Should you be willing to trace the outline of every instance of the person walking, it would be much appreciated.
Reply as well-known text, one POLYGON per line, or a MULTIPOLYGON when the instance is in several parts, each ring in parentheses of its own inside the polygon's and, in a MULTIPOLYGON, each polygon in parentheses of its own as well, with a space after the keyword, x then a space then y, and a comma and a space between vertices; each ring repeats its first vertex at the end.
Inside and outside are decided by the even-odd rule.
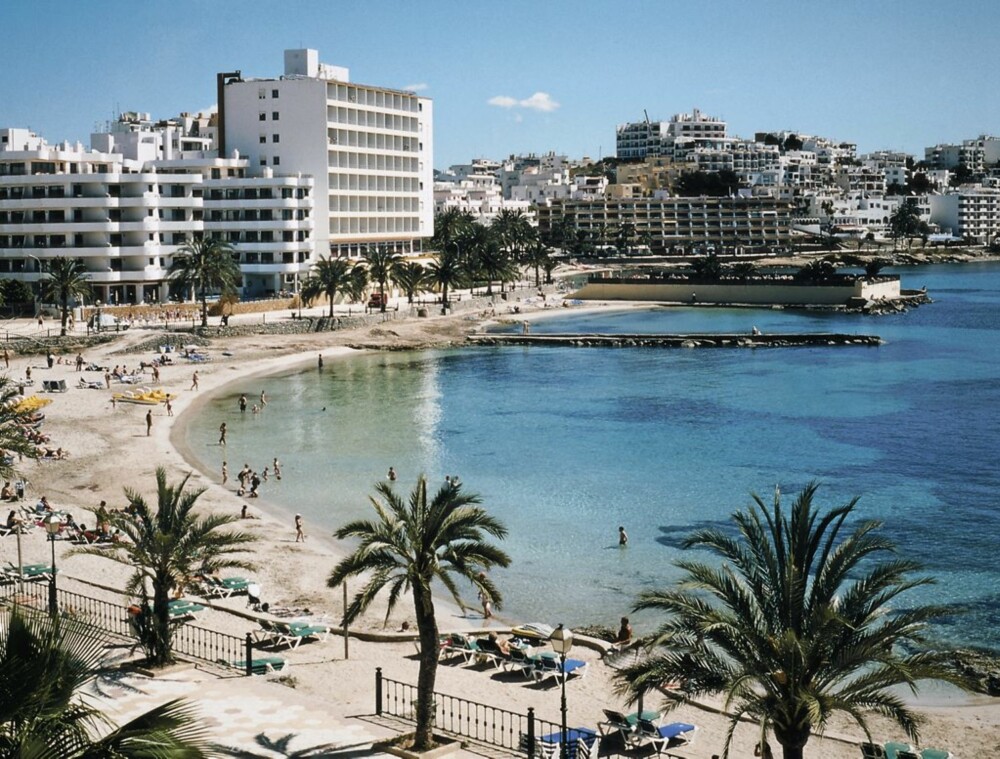
POLYGON ((226 446, 227 442, 226 440, 227 430, 227 426, 226 422, 222 422, 219 429, 220 432, 219 445, 226 446))
POLYGON ((76 370, 78 372, 82 372, 85 361, 82 354, 78 353, 75 360, 76 370))
POLYGON ((198 371, 194 371, 192 379, 192 385, 190 390, 198 390, 199 386, 199 380, 198 371))
POLYGON ((145 418, 147 433, 146 431, 147 436, 150 436, 153 422, 152 414, 151 410, 148 410, 145 418))
POLYGON ((247 406, 247 398, 245 394, 241 394, 238 404, 239 404, 239 409, 241 414, 246 412, 247 406))
POLYGON ((625 526, 619 526, 618 531, 619 531, 618 540, 619 546, 627 546, 629 539, 624 527, 625 526))
MULTIPOLYGON (((489 591, 484 587, 480 587, 478 594, 482 607, 484 620, 492 617, 492 600, 489 591)), ((486 578, 485 572, 479 572, 479 579, 484 582, 486 578)))
POLYGON ((303 524, 301 514, 295 514, 295 522, 296 536, 295 543, 304 542, 306 537, 303 530, 303 524))
POLYGON ((223 460, 221 469, 222 479, 222 484, 226 485, 228 478, 228 469, 227 462, 223 460))
POLYGON ((173 413, 172 404, 170 398, 164 400, 166 412, 168 417, 172 417, 174 415, 173 413))

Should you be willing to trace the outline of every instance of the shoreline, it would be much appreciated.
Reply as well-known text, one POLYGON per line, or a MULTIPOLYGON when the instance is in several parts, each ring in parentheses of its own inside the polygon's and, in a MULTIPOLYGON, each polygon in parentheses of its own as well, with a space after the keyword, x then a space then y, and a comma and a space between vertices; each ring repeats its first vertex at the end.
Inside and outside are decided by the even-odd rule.
MULTIPOLYGON (((156 406, 153 433, 148 439, 141 421, 147 407, 121 405, 109 411, 108 391, 73 390, 53 398, 44 430, 73 453, 69 462, 25 463, 24 470, 31 483, 27 503, 46 492, 57 508, 93 508, 102 497, 114 506, 121 505, 123 484, 150 497, 154 466, 163 465, 171 482, 191 472, 190 488, 206 488, 198 509, 237 514, 242 500, 220 482, 219 472, 203 469, 185 439, 188 423, 216 396, 253 377, 306 369, 320 351, 329 362, 363 353, 345 344, 381 341, 386 349, 418 350, 463 345, 465 334, 488 328, 478 311, 428 319, 399 320, 385 326, 394 334, 370 334, 369 327, 336 333, 211 339, 213 362, 200 365, 177 365, 163 368, 161 386, 180 395, 175 402, 176 416, 169 421, 156 406), (200 372, 200 391, 188 392, 192 371, 200 372)), ((253 550, 260 569, 252 575, 263 587, 265 597, 283 605, 321 610, 337 621, 342 599, 325 587, 325 577, 343 551, 332 537, 311 534, 308 543, 295 546, 286 507, 261 497, 262 508, 252 507, 262 518, 237 523, 237 527, 262 538, 253 550)), ((356 714, 370 706, 370 682, 373 666, 391 664, 394 676, 414 677, 411 643, 372 643, 351 639, 351 661, 341 659, 338 643, 325 643, 321 662, 315 661, 318 648, 304 645, 294 672, 304 692, 338 714, 356 714), (343 678, 350 693, 329 694, 330 677, 343 678), (336 657, 336 671, 324 663, 336 657)), ((964 727, 987 731, 1000 723, 1000 700, 976 696, 942 705, 940 695, 928 693, 928 704, 916 700, 915 705, 933 717, 925 745, 939 745, 970 755, 987 740, 964 735, 961 747, 953 735, 964 727)), ((544 708, 543 716, 554 714, 550 701, 513 680, 508 687, 473 669, 443 666, 440 690, 496 704, 533 704, 544 708)), ((120 588, 128 569, 94 557, 65 557, 66 546, 56 545, 60 573, 94 577, 120 588)), ((584 692, 577 689, 572 707, 582 724, 611 703, 608 667, 599 664, 584 692)), ((500 318, 528 322, 587 312, 656 308, 646 303, 525 309, 519 314, 500 314, 500 318)), ((441 629, 482 630, 485 622, 478 613, 465 615, 444 596, 435 597, 441 629)), ((141 356, 120 352, 130 344, 146 340, 152 333, 141 331, 88 353, 111 366, 125 358, 134 366, 141 356)), ((704 737, 693 756, 699 757, 718 752, 710 716, 688 706, 675 715, 705 725, 704 737)), ((58 375, 62 369, 68 382, 77 380, 70 366, 47 371, 38 357, 15 357, 8 375, 14 378, 27 362, 38 368, 38 378, 58 375)), ((48 546, 37 530, 26 541, 25 562, 48 560, 48 546)), ((371 610, 352 630, 381 633, 385 606, 371 610)), ((396 631, 399 619, 413 619, 411 611, 402 606, 385 630, 396 631)), ((205 625, 217 630, 230 624, 219 611, 205 625)), ((215 605, 241 611, 246 599, 238 597, 215 605)), ((835 731, 857 738, 858 731, 839 728, 835 731)), ((492 622, 498 628, 509 627, 503 617, 492 622)), ((828 756, 855 755, 855 747, 845 754, 831 751, 828 756)), ((230 461, 233 478, 241 462, 230 461)), ((887 740, 899 734, 879 729, 887 740)), ((812 750, 822 752, 824 744, 817 741, 812 750)))

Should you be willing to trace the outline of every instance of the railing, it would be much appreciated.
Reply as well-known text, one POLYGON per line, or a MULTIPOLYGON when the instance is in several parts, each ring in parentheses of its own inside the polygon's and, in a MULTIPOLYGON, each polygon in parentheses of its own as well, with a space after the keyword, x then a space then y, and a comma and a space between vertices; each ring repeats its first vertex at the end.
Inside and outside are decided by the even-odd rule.
MULTIPOLYGON (((247 675, 252 674, 253 660, 253 642, 249 633, 243 638, 188 624, 172 627, 172 651, 183 656, 209 663, 215 666, 233 667, 239 662, 247 675)), ((78 593, 57 589, 56 594, 57 607, 63 615, 109 635, 126 640, 135 641, 136 635, 127 606, 92 598, 78 593)), ((0 600, 9 603, 19 603, 41 609, 48 609, 49 587, 48 583, 26 580, 23 584, 15 579, 0 587, 0 600)))
MULTIPOLYGON (((523 714, 449 695, 434 692, 434 725, 437 729, 482 743, 516 752, 523 752, 535 757, 535 742, 538 737, 559 732, 561 728, 558 724, 535 718, 533 707, 528 707, 527 712, 523 714)), ((380 666, 375 672, 376 715, 390 715, 407 721, 416 722, 417 686, 383 677, 380 666)))

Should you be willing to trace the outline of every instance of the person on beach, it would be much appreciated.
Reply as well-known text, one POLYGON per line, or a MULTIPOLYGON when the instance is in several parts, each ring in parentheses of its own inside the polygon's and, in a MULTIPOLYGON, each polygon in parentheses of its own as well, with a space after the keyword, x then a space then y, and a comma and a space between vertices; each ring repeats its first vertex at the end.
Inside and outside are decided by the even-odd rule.
POLYGON ((619 526, 618 531, 619 532, 618 539, 619 546, 627 546, 629 539, 624 527, 625 526, 619 526))
POLYGON ((84 364, 84 359, 82 355, 78 353, 75 360, 76 370, 78 372, 82 372, 84 364))
POLYGON ((145 418, 147 433, 146 431, 147 436, 150 436, 153 422, 151 410, 148 410, 145 418))
POLYGON ((318 369, 321 370, 323 369, 324 363, 323 355, 319 353, 318 358, 318 369))
POLYGON ((198 383, 199 379, 198 372, 194 371, 192 379, 192 384, 190 390, 198 390, 198 383))
POLYGON ((225 485, 228 480, 228 469, 227 462, 223 461, 221 470, 222 476, 222 484, 225 485))
POLYGON ((274 457, 273 462, 273 469, 276 480, 281 480, 281 474, 280 463, 277 457, 274 457))
POLYGON ((239 409, 241 414, 246 412, 247 407, 247 398, 245 394, 241 394, 239 401, 239 409))
POLYGON ((160 373, 157 364, 153 362, 152 367, 152 378, 154 383, 158 383, 160 380, 160 373))
POLYGON ((614 642, 620 649, 626 647, 631 643, 633 635, 633 630, 628 617, 622 617, 621 619, 620 628, 614 642))
POLYGON ((106 385, 106 389, 110 389, 111 379, 112 377, 110 372, 105 372, 104 378, 105 380, 106 385))
POLYGON ((269 469, 266 465, 262 472, 261 476, 263 481, 267 483, 269 476, 269 469))
POLYGON ((260 411, 260 409, 256 403, 252 406, 252 414, 258 414, 260 411))
POLYGON ((251 484, 249 495, 251 497, 258 497, 258 490, 261 483, 261 479, 256 472, 252 472, 250 476, 250 486, 251 484))
POLYGON ((388 479, 391 481, 397 481, 397 475, 394 469, 394 467, 390 466, 388 472, 388 479))
POLYGON ((219 444, 221 446, 226 446, 227 442, 226 440, 227 430, 227 426, 226 422, 222 422, 219 429, 220 433, 219 444))
POLYGON ((266 396, 264 391, 262 389, 260 396, 260 404, 261 408, 265 407, 267 404, 266 396))
MULTIPOLYGON (((492 610, 491 597, 489 593, 485 588, 481 587, 478 593, 478 597, 482 606, 484 620, 493 617, 492 610)), ((485 572, 479 572, 479 579, 482 581, 486 579, 485 572)))
POLYGON ((248 504, 244 503, 242 506, 240 516, 241 519, 259 519, 259 517, 248 513, 248 504))
POLYGON ((303 530, 303 524, 301 514, 295 514, 295 521, 296 537, 295 542, 297 543, 305 541, 306 537, 303 530))
POLYGON ((25 374, 26 380, 30 381, 32 377, 32 372, 30 364, 25 368, 25 374))
POLYGON ((164 402, 168 418, 173 416, 172 404, 170 398, 166 398, 164 402))

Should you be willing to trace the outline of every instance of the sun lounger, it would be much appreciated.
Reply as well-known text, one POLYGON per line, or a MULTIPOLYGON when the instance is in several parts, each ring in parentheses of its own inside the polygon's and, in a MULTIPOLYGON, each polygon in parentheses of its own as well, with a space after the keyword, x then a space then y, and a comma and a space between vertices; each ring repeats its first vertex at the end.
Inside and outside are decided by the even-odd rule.
MULTIPOLYGON (((600 738, 596 731, 583 727, 567 729, 567 759, 584 759, 592 756, 596 759, 600 738)), ((536 737, 536 755, 542 757, 550 757, 561 756, 561 749, 562 736, 561 731, 536 737)))
POLYGON ((878 744, 868 743, 867 742, 860 745, 863 759, 886 759, 886 755, 884 747, 878 744))
POLYGON ((908 743, 894 742, 886 742, 884 745, 886 759, 900 759, 899 753, 906 752, 913 753, 914 751, 913 747, 908 743))
MULTIPOLYGON (((290 663, 282 657, 274 656, 267 657, 254 657, 252 661, 251 670, 253 675, 262 675, 266 677, 270 677, 282 674, 286 674, 290 667, 290 663)), ((219 662, 235 668, 244 673, 246 669, 246 660, 241 660, 229 661, 223 660, 219 660, 219 662)))
POLYGON ((639 719, 635 738, 639 744, 649 744, 653 746, 658 756, 662 753, 665 748, 672 748, 690 744, 698 727, 687 723, 673 723, 658 727, 648 720, 639 719))
POLYGON ((302 641, 310 638, 319 641, 324 641, 329 637, 330 629, 327 625, 311 625, 304 623, 294 624, 296 623, 274 622, 274 627, 282 637, 282 643, 296 649, 302 641))
POLYGON ((536 681, 541 681, 551 676, 557 680, 574 676, 585 677, 588 667, 588 663, 578 659, 566 659, 565 664, 551 656, 540 656, 536 663, 533 674, 536 681))
POLYGON ((512 647, 508 662, 510 670, 519 669, 526 678, 532 678, 536 662, 528 656, 527 650, 512 647))
POLYGON ((484 663, 494 666, 499 669, 505 667, 510 658, 509 654, 504 654, 494 640, 488 637, 486 638, 480 638, 475 641, 480 653, 476 658, 477 663, 484 663))

